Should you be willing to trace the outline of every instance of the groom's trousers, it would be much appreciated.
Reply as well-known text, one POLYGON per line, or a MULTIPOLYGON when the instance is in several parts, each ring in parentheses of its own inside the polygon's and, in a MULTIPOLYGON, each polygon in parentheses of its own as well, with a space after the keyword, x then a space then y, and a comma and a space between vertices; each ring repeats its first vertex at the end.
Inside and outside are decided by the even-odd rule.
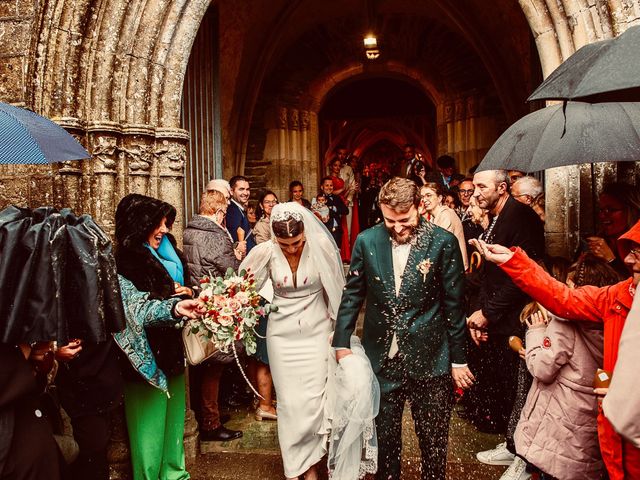
POLYGON ((378 442, 378 470, 375 480, 399 480, 401 476, 402 418, 405 402, 409 401, 421 452, 422 480, 445 480, 449 424, 453 403, 453 391, 451 375, 447 374, 421 380, 415 380, 409 377, 402 361, 402 354, 398 355, 392 359, 387 359, 383 367, 377 376, 381 389, 380 410, 376 422, 378 442))

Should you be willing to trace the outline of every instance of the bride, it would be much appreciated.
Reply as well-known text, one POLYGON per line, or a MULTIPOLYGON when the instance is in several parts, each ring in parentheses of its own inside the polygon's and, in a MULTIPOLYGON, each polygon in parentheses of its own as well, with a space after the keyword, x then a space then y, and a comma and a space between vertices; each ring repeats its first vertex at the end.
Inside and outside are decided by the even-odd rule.
POLYGON ((344 281, 344 274, 339 251, 330 234, 310 211, 296 203, 290 202, 274 206, 271 215, 271 231, 272 239, 253 248, 240 267, 254 273, 257 289, 262 288, 269 279, 273 287, 272 303, 279 308, 270 314, 267 333, 267 345, 273 381, 277 395, 278 435, 284 466, 285 476, 289 479, 303 478, 310 480, 318 479, 317 465, 326 452, 328 430, 325 409, 329 361, 329 337, 340 302, 344 281))

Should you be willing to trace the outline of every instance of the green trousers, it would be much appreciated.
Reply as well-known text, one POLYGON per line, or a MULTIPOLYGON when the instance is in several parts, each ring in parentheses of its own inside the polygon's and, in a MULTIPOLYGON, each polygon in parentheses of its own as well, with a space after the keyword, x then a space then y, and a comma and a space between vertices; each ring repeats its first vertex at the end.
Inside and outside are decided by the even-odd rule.
POLYGON ((170 397, 158 389, 146 383, 134 382, 125 384, 125 411, 130 443, 131 458, 134 480, 186 480, 191 478, 185 468, 185 457, 183 440, 186 402, 185 397, 185 378, 182 374, 168 378, 168 386, 170 397))

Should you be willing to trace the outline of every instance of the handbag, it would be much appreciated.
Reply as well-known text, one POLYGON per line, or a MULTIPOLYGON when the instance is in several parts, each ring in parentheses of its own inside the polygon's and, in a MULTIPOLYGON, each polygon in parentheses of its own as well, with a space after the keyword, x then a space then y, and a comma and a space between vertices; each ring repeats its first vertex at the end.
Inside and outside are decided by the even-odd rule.
POLYGON ((212 340, 208 338, 205 330, 201 328, 194 332, 193 327, 189 321, 183 328, 182 333, 182 337, 184 345, 185 355, 187 362, 191 365, 198 365, 209 358, 218 350, 212 340))
MULTIPOLYGON (((208 338, 205 328, 200 328, 194 333, 192 324, 189 322, 183 327, 182 336, 185 353, 185 357, 188 363, 193 366, 198 365, 207 360, 214 363, 228 364, 234 361, 234 355, 233 350, 224 352, 216 347, 212 339, 208 338)), ((235 341, 235 347, 238 357, 244 353, 244 346, 241 341, 235 341)))

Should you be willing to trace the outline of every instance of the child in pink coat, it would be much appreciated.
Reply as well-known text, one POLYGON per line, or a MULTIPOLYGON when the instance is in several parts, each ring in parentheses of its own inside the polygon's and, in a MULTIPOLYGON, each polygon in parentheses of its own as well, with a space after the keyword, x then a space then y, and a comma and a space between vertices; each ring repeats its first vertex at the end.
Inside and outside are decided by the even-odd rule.
MULTIPOLYGON (((530 390, 515 433, 515 440, 517 453, 541 471, 541 478, 569 480, 576 479, 601 479, 604 471, 603 463, 600 455, 597 432, 598 402, 593 390, 593 382, 596 370, 602 366, 603 336, 602 326, 591 322, 577 323, 568 322, 549 314, 547 324, 543 313, 537 312, 529 316, 526 338, 526 364, 535 381, 530 390)), ((577 286, 588 285, 603 286, 618 282, 617 274, 603 261, 593 256, 587 256, 579 260, 574 271, 567 284, 577 286)))

